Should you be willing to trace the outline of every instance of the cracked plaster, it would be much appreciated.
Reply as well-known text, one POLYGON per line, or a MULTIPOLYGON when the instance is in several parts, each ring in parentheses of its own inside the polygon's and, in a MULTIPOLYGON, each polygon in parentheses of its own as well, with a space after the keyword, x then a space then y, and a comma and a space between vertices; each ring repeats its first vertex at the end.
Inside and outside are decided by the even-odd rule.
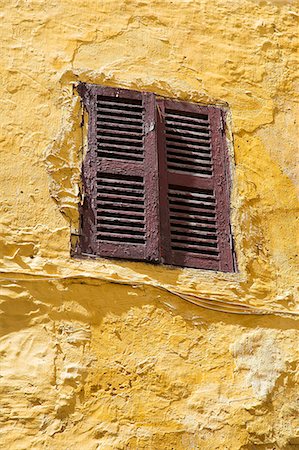
POLYGON ((297 139, 295 95, 298 12, 294 1, 196 1, 176 0, 172 2, 117 1, 91 2, 13 0, 2 4, 2 82, 1 164, 3 168, 0 241, 1 255, 1 423, 0 446, 4 449, 59 449, 71 447, 75 449, 207 449, 252 450, 293 449, 299 447, 298 398, 298 337, 296 287, 296 159, 297 139), (78 228, 78 203, 80 199, 80 167, 86 140, 81 105, 74 87, 78 80, 150 91, 169 97, 228 106, 230 113, 227 135, 234 158, 232 203, 232 222, 240 271, 235 275, 106 260, 78 260, 70 258, 70 247, 78 228))

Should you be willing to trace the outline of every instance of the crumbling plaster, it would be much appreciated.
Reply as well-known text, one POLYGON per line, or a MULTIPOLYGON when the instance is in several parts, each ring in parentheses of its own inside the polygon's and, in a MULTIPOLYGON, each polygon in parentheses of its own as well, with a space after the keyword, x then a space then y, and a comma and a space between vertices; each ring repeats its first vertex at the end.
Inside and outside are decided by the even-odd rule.
POLYGON ((296 152, 298 148, 296 116, 296 62, 298 9, 294 1, 259 1, 247 0, 101 1, 14 0, 2 3, 2 50, 1 195, 0 237, 1 259, 1 416, 0 446, 4 449, 200 449, 299 449, 298 372, 298 304, 296 300, 296 267, 298 246, 296 242, 296 152), (168 97, 197 102, 222 104, 229 110, 227 134, 231 155, 233 182, 231 213, 239 272, 230 274, 166 267, 134 262, 70 258, 70 248, 78 230, 78 203, 80 199, 80 167, 86 144, 86 121, 75 87, 78 80, 149 91, 168 97))

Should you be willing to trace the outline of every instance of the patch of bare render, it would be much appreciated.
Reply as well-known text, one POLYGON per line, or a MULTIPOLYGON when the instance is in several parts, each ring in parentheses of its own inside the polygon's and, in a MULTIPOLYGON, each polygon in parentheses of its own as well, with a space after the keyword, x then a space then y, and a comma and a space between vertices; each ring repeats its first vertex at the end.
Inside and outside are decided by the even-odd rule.
POLYGON ((73 89, 70 84, 68 91, 63 90, 64 104, 61 129, 53 142, 46 151, 45 160, 50 179, 49 187, 51 196, 57 203, 60 210, 69 220, 72 226, 77 228, 78 222, 78 204, 80 200, 80 188, 83 138, 81 123, 82 111, 79 97, 72 93, 73 89))
POLYGON ((286 368, 285 356, 279 346, 274 334, 261 329, 257 329, 244 334, 231 346, 231 350, 234 357, 237 372, 244 372, 246 386, 251 387, 254 395, 258 399, 265 399, 270 392, 272 391, 279 376, 286 368))

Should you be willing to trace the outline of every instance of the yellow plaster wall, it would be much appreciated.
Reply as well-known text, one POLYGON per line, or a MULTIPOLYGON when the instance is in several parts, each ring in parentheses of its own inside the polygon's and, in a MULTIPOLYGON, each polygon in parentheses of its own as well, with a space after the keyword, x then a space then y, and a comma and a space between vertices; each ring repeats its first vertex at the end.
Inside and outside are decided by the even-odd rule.
POLYGON ((299 448, 298 361, 298 304, 296 300, 296 270, 298 246, 296 172, 298 149, 296 117, 296 57, 299 12, 295 2, 284 0, 172 0, 78 0, 12 0, 1 2, 1 197, 0 233, 1 269, 1 417, 0 444, 2 449, 156 449, 221 449, 266 450, 299 448), (81 159, 85 144, 85 130, 81 129, 82 109, 74 87, 78 80, 149 91, 173 98, 226 105, 231 112, 227 135, 235 162, 233 173, 232 220, 240 273, 225 274, 120 261, 70 259, 70 243, 77 233, 81 159))

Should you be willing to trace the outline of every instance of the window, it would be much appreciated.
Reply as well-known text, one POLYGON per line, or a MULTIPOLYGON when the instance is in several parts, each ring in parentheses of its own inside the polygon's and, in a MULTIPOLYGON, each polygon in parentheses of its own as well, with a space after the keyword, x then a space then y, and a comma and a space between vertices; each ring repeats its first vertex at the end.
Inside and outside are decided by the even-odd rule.
POLYGON ((223 123, 224 114, 220 107, 200 105, 161 98, 151 93, 79 83, 78 90, 88 114, 88 149, 83 165, 83 202, 80 213, 81 225, 77 254, 138 260, 181 266, 226 271, 234 271, 234 259, 229 219, 229 182, 228 160, 223 123))

